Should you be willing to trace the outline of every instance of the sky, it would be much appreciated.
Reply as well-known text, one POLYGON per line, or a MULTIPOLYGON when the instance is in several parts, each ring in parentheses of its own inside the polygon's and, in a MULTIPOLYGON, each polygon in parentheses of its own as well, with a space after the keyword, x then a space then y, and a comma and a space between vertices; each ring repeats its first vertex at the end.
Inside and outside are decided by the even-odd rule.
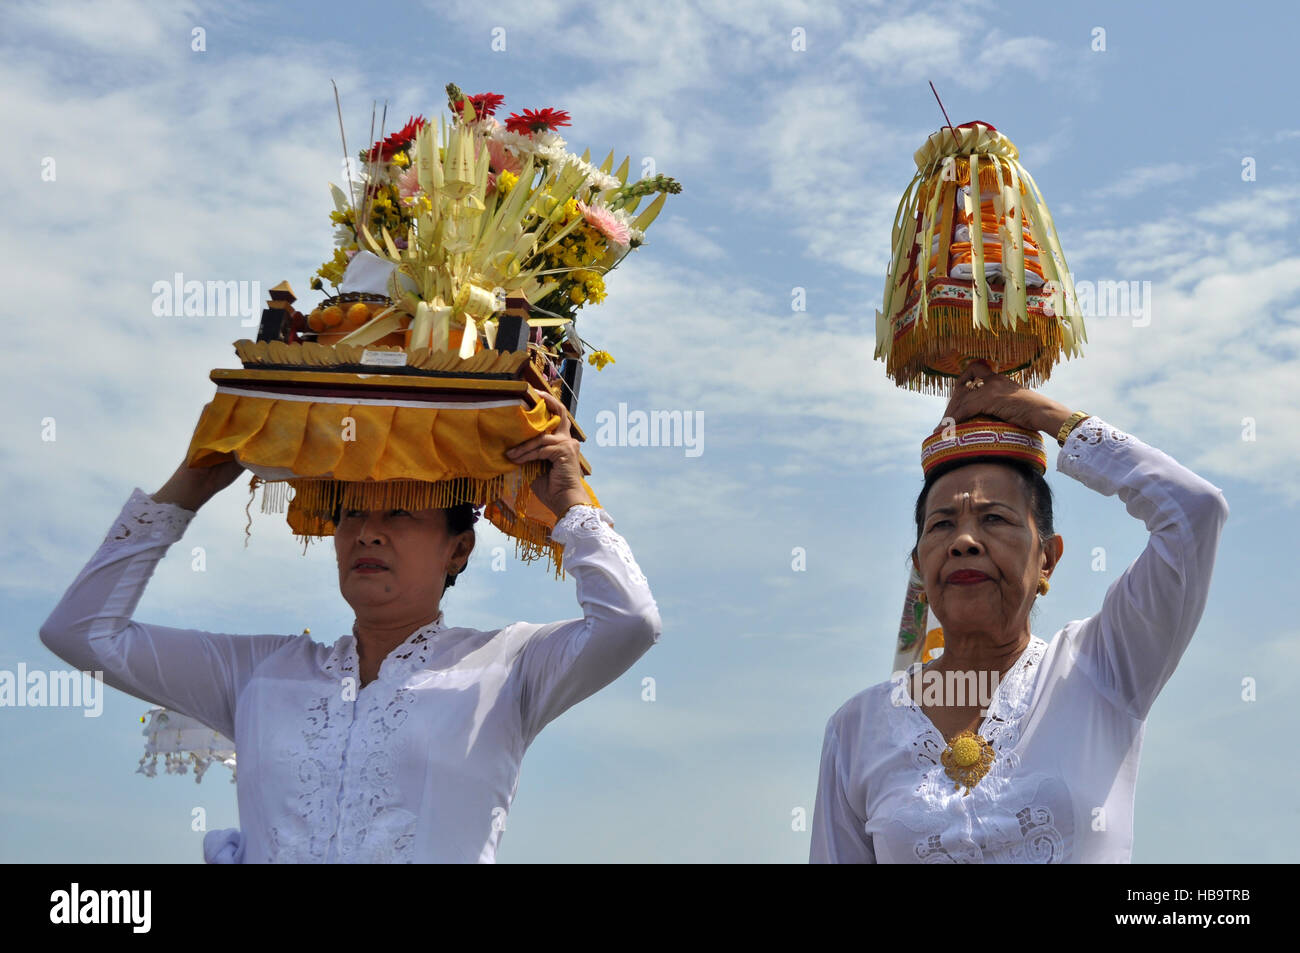
MULTIPOLYGON (((342 154, 330 80, 338 84, 350 147, 360 149, 375 101, 399 120, 445 109, 444 84, 505 94, 507 107, 569 110, 568 147, 630 156, 683 183, 642 246, 608 280, 608 300, 581 313, 582 335, 617 361, 584 377, 576 419, 591 436, 602 409, 684 410, 704 420, 702 448, 584 445, 594 488, 649 579, 663 619, 662 639, 622 677, 548 726, 527 752, 498 862, 806 862, 817 772, 825 721, 848 697, 889 676, 913 539, 920 442, 941 418, 945 400, 897 388, 872 356, 894 211, 914 171, 912 153, 945 123, 926 81, 933 81, 954 124, 983 119, 1010 136, 1045 196, 1076 282, 1136 281, 1145 314, 1088 316, 1084 355, 1056 366, 1042 393, 1131 433, 1221 488, 1230 506, 1203 621, 1148 720, 1136 798, 1134 862, 1267 862, 1297 857, 1297 761, 1289 756, 1300 696, 1294 541, 1300 525, 1300 249, 1300 129, 1288 101, 1294 55, 1282 5, 893 3, 471 2, 339 4, 8 2, 0 11, 2 320, 8 342, 0 482, 12 529, 0 541, 0 670, 60 668, 38 637, 40 625, 101 541, 134 487, 154 492, 180 463, 218 368, 239 366, 231 342, 255 335, 235 317, 155 315, 153 284, 174 278, 289 283, 309 303, 308 277, 331 252, 330 192, 342 154), (643 678, 655 679, 655 701, 642 701, 643 678)), ((97 719, 74 709, 0 708, 0 861, 201 863, 196 806, 210 829, 238 826, 234 784, 221 766, 204 777, 136 774, 146 702, 109 689, 97 719)), ((158 568, 134 616, 141 621, 230 633, 302 632, 329 643, 352 628, 329 546, 298 547, 281 516, 254 511, 246 546, 243 480, 207 504, 158 568), (206 571, 191 570, 190 546, 206 548, 206 571)), ((1121 504, 1056 471, 1056 443, 1046 441, 1064 555, 1032 626, 1042 639, 1096 612, 1108 587, 1147 545, 1146 529, 1121 504)), ((513 559, 513 546, 489 526, 467 571, 442 603, 449 624, 483 628, 578 616, 573 584, 513 559), (489 566, 495 546, 510 553, 503 572, 489 566)))

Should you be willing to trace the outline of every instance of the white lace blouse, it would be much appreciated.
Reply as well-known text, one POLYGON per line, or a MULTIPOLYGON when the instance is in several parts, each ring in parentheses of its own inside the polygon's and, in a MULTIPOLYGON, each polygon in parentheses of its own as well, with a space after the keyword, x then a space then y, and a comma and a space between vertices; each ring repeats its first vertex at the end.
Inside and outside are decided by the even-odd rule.
POLYGON ((238 754, 237 799, 242 830, 209 831, 203 847, 208 862, 492 862, 506 822, 525 750, 548 722, 623 674, 660 637, 661 621, 646 580, 603 508, 575 506, 556 524, 551 537, 564 544, 564 569, 575 577, 583 618, 542 625, 520 622, 492 631, 445 627, 442 617, 415 632, 384 659, 376 679, 360 687, 355 635, 343 635, 331 647, 303 635, 230 635, 145 624, 131 618, 155 566, 196 514, 175 505, 158 503, 136 488, 106 538, 40 630, 43 643, 78 670, 102 670, 107 685, 195 718, 235 741, 238 754))
POLYGON ((908 692, 903 672, 858 694, 832 715, 826 727, 809 857, 812 863, 1110 863, 1131 861, 1135 785, 1147 714, 1187 647, 1206 604, 1221 529, 1230 511, 1220 490, 1161 452, 1092 416, 1074 429, 1058 456, 1057 469, 1104 495, 1117 495, 1151 533, 1145 550, 1110 587, 1097 615, 1069 623, 1048 643, 1035 636, 998 685, 980 729, 997 754, 988 774, 965 797, 939 764, 946 742, 908 692))

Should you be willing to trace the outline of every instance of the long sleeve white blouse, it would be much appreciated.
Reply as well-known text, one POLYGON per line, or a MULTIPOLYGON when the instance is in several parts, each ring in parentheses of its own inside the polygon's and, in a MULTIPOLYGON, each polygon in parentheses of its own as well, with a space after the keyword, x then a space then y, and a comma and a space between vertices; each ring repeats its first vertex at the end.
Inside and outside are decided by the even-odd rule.
POLYGON ((1135 786, 1147 714, 1185 651, 1204 611, 1221 530, 1230 510, 1218 488, 1138 439, 1092 416, 1075 428, 1058 456, 1057 469, 1104 495, 1118 495, 1131 515, 1143 521, 1151 535, 1145 549, 1108 589, 1098 614, 1069 623, 1048 643, 1036 636, 997 685, 980 733, 997 752, 989 773, 964 797, 939 763, 946 742, 908 692, 902 672, 854 696, 830 717, 826 727, 812 831, 810 863, 1110 863, 1131 861, 1135 786))
POLYGON ((231 635, 146 624, 131 618, 155 567, 196 514, 173 504, 160 504, 136 487, 102 544, 40 629, 42 643, 78 670, 102 670, 107 685, 192 717, 234 740, 238 751, 237 795, 241 828, 207 834, 203 850, 209 862, 493 862, 517 784, 523 753, 547 723, 623 674, 660 637, 661 621, 645 577, 603 508, 573 506, 555 526, 551 537, 564 544, 564 569, 575 577, 583 618, 545 624, 518 622, 492 632, 444 625, 443 617, 416 631, 384 659, 376 679, 361 688, 355 634, 344 635, 332 645, 316 643, 308 635, 231 635))

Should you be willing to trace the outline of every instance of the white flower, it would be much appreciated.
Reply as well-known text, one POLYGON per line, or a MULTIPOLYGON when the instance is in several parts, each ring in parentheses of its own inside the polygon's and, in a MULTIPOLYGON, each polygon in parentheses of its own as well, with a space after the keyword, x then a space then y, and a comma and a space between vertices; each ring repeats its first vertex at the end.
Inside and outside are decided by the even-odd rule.
POLYGON ((594 173, 591 180, 593 187, 602 192, 609 191, 620 188, 622 184, 618 177, 611 174, 602 172, 597 169, 594 173))
POLYGON ((592 164, 571 153, 565 153, 564 162, 577 168, 583 176, 584 183, 592 188, 597 192, 603 192, 620 187, 621 183, 617 177, 603 172, 592 164))

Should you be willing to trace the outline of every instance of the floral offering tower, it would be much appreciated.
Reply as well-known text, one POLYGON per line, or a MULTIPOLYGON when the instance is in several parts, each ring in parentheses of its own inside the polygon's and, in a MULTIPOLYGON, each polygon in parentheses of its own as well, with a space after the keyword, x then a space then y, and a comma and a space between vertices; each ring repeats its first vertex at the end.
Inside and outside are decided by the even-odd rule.
POLYGON ((530 494, 530 483, 545 470, 542 462, 510 463, 505 450, 560 424, 537 393, 546 389, 575 411, 584 357, 599 370, 614 358, 591 346, 577 333, 579 312, 605 299, 604 277, 640 244, 677 182, 661 175, 629 183, 627 157, 615 168, 613 151, 598 165, 569 151, 556 130, 571 123, 568 113, 548 107, 496 118, 505 97, 492 93, 469 96, 448 85, 449 118, 412 117, 398 132, 383 135, 348 163, 347 182, 331 186, 336 247, 310 284, 328 295, 304 315, 288 282, 273 287, 256 339, 234 342, 243 369, 212 370, 218 393, 200 417, 186 460, 196 468, 235 458, 254 474, 252 486, 263 485, 263 512, 282 512, 301 541, 333 535, 336 508, 443 507, 465 502, 482 505, 493 524, 515 539, 522 559, 546 556, 559 574, 561 548, 548 537, 555 517, 530 494))

